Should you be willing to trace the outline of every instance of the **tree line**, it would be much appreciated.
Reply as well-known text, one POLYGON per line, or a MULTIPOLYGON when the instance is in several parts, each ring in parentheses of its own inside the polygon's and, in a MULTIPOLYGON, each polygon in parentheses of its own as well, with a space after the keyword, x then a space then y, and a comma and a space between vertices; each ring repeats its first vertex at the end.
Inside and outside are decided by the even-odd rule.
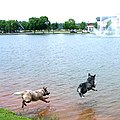
MULTIPOLYGON (((36 17, 32 17, 28 19, 30 20, 26 21, 22 21, 12 20, 5 21, 7 20, 0 20, 0 32, 5 33, 13 33, 20 32, 20 30, 24 30, 25 31, 29 30, 34 31, 34 33, 37 31, 43 31, 44 33, 44 30, 48 30, 49 33, 50 30, 54 30, 52 31, 59 29, 59 23, 55 22, 56 23, 51 23, 47 16, 41 16, 40 18, 36 17)), ((81 22, 80 24, 76 23, 74 19, 69 19, 69 20, 64 22, 62 25, 62 29, 69 30, 79 29, 83 30, 87 30, 87 23, 85 22, 81 22)), ((94 27, 96 28, 97 27, 97 23, 94 23, 94 27)))

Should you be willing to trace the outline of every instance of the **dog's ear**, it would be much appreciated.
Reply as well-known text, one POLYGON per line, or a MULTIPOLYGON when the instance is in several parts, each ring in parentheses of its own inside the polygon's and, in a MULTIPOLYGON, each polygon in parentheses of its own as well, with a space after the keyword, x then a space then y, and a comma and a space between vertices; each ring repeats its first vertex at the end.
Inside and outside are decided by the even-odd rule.
POLYGON ((91 76, 89 72, 88 74, 88 77, 91 76))
POLYGON ((48 89, 46 88, 48 87, 43 87, 44 90, 48 89))
POLYGON ((96 74, 93 76, 96 77, 96 74))

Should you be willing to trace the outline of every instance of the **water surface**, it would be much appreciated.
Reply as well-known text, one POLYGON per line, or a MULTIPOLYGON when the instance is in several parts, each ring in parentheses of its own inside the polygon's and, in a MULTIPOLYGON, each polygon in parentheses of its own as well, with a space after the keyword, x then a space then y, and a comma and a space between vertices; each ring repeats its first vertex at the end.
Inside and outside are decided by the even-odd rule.
POLYGON ((29 116, 35 115, 39 115, 43 114, 46 116, 53 114, 57 115, 62 120, 82 120, 86 119, 91 120, 95 119, 98 120, 120 120, 120 81, 119 83, 120 77, 120 38, 114 37, 98 37, 94 35, 82 35, 76 34, 70 35, 60 34, 58 35, 12 35, 0 36, 0 100, 0 107, 4 107, 29 116), (23 90, 30 89, 34 90, 42 87, 46 85, 51 93, 49 100, 52 101, 48 104, 38 101, 34 103, 30 103, 25 109, 24 112, 21 108, 21 101, 20 97, 12 95, 14 92, 23 90), (96 74, 97 87, 98 91, 91 91, 87 93, 85 98, 81 99, 76 91, 77 88, 80 83, 86 81, 88 73, 96 74))

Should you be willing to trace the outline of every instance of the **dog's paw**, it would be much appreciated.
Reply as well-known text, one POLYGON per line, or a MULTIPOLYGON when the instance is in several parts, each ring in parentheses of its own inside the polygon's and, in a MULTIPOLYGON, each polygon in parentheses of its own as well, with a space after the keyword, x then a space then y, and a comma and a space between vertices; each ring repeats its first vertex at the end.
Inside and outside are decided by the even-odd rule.
POLYGON ((48 99, 50 97, 44 97, 44 99, 48 99))
POLYGON ((48 104, 50 101, 47 101, 48 104))
POLYGON ((80 97, 83 98, 85 98, 85 96, 80 97))

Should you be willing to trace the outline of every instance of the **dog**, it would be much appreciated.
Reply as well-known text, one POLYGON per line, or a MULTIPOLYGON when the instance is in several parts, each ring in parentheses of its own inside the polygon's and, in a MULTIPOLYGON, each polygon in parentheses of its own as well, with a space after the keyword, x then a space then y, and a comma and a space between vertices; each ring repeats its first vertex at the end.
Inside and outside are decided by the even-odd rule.
POLYGON ((95 75, 91 75, 89 72, 88 75, 87 81, 82 83, 78 86, 77 91, 78 92, 80 97, 85 97, 84 94, 88 91, 90 90, 97 91, 95 88, 96 86, 96 80, 95 82, 96 73, 95 75))
POLYGON ((27 90, 19 92, 15 92, 14 95, 21 95, 22 99, 22 108, 25 108, 23 107, 28 105, 25 103, 30 103, 31 101, 35 101, 42 100, 44 102, 49 103, 50 101, 45 100, 49 98, 50 97, 45 97, 45 96, 50 94, 50 92, 48 92, 47 87, 43 87, 42 89, 34 90, 36 91, 28 90, 27 90))

